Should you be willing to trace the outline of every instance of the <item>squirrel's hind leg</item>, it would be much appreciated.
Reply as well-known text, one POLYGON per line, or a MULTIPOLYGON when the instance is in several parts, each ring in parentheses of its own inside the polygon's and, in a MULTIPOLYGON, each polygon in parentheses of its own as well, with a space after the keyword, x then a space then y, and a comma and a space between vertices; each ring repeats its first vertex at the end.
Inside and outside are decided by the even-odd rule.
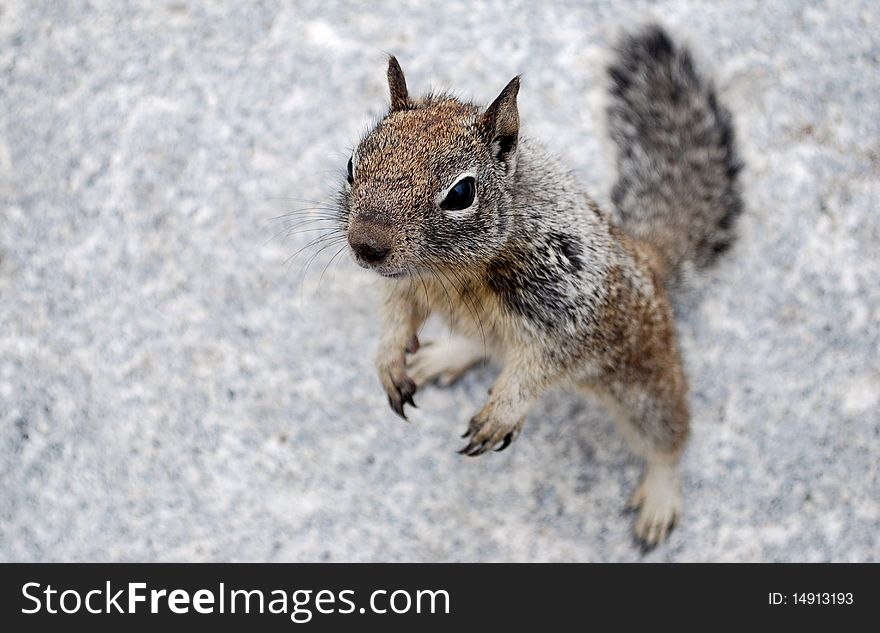
POLYGON ((613 379, 597 390, 614 411, 618 428, 633 450, 646 460, 645 473, 629 504, 639 511, 634 527, 635 536, 647 547, 653 547, 664 540, 679 518, 682 508, 682 501, 678 462, 689 432, 689 415, 685 399, 684 381, 678 363, 670 363, 662 375, 634 381, 631 374, 627 380, 613 379))
POLYGON ((486 358, 486 348, 482 342, 459 336, 451 335, 448 337, 422 343, 418 350, 407 358, 407 370, 409 374, 419 388, 428 383, 436 381, 442 386, 448 386, 460 378, 471 368, 486 358))

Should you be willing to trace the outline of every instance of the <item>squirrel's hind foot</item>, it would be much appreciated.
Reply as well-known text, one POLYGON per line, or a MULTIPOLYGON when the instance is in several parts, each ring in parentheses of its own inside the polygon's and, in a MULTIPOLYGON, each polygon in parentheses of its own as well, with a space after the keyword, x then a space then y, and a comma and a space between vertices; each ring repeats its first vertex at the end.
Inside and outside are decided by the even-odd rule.
POLYGON ((449 386, 460 378, 472 367, 483 360, 485 356, 484 347, 477 342, 461 337, 452 337, 445 339, 425 342, 412 354, 407 359, 407 371, 418 388, 435 381, 442 386, 449 386))
POLYGON ((673 528, 682 511, 682 500, 678 473, 674 464, 662 463, 649 463, 645 476, 630 501, 630 507, 640 510, 634 526, 635 535, 647 548, 651 548, 663 541, 673 528))

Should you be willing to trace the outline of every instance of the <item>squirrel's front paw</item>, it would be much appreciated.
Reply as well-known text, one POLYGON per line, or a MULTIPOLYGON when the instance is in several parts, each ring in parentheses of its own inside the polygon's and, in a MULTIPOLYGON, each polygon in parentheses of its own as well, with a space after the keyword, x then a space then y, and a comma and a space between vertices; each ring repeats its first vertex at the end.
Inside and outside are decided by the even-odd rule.
POLYGON ((408 404, 416 408, 413 397, 417 389, 416 383, 406 374, 404 362, 401 355, 401 360, 386 364, 380 364, 379 373, 383 386, 388 396, 390 406, 399 416, 406 420, 407 418, 404 411, 404 405, 408 404))
POLYGON ((484 408, 483 410, 471 419, 467 430, 461 437, 470 439, 469 444, 457 452, 469 456, 478 456, 491 449, 501 443, 496 452, 504 450, 518 436, 522 426, 522 420, 512 423, 495 418, 491 413, 484 408))

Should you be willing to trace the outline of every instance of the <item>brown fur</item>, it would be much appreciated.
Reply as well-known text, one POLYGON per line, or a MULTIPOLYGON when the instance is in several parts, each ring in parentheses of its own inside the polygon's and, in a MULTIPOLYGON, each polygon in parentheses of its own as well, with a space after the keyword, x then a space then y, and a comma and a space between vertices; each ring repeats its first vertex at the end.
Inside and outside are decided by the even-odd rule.
MULTIPOLYGON (((388 277, 376 365, 391 406, 401 417, 419 385, 410 372, 422 383, 445 372, 457 376, 478 358, 492 357, 502 368, 485 404, 468 424, 464 454, 472 456, 506 448, 519 434, 530 408, 549 387, 567 386, 598 395, 614 411, 624 434, 647 462, 646 476, 632 500, 641 509, 635 533, 651 546, 663 539, 681 511, 676 464, 689 434, 687 391, 666 284, 677 276, 679 263, 695 251, 694 242, 681 239, 682 251, 675 251, 669 240, 651 241, 651 235, 667 235, 665 225, 652 233, 643 208, 638 231, 615 225, 581 190, 566 168, 532 142, 520 137, 516 99, 520 83, 515 77, 487 109, 443 95, 411 99, 400 65, 391 57, 388 70, 391 110, 360 143, 352 159, 353 171, 342 196, 345 229, 358 263, 388 277), (430 314, 438 314, 465 341, 453 349, 465 352, 460 360, 428 348, 417 350, 417 333, 430 314)), ((687 222, 680 217, 673 225, 678 232, 687 222)))

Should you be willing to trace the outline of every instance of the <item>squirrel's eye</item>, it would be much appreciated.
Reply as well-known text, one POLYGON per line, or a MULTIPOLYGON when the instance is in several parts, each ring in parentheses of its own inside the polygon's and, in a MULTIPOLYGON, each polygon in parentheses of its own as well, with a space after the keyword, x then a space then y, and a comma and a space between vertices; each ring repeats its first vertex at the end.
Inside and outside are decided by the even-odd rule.
POLYGON ((469 176, 461 180, 450 189, 446 197, 440 205, 442 209, 451 211, 466 209, 472 205, 475 197, 475 183, 474 178, 469 176))
POLYGON ((353 165, 352 158, 350 158, 347 164, 347 180, 350 185, 353 184, 353 165))

